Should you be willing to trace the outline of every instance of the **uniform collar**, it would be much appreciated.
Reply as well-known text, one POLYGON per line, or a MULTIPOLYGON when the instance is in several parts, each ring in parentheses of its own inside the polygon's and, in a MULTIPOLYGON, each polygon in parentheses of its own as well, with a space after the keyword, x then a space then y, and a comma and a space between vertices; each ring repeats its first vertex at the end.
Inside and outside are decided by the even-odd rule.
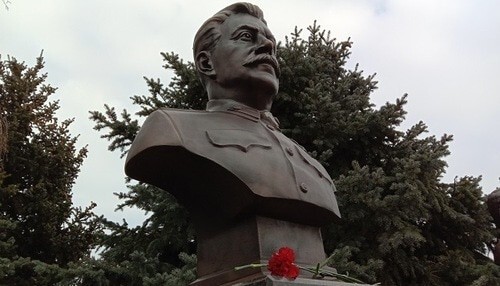
POLYGON ((266 110, 258 110, 236 101, 229 99, 214 99, 207 102, 206 110, 211 112, 218 111, 222 111, 231 113, 252 121, 257 122, 260 120, 266 123, 279 130, 279 122, 277 118, 272 115, 272 113, 266 110))

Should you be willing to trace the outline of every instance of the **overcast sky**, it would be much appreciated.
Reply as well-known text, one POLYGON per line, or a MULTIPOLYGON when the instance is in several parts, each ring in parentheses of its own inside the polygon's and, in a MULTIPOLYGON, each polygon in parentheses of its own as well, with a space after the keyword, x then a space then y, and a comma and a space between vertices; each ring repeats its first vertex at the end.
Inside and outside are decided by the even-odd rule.
MULTIPOLYGON (((366 75, 377 73, 378 89, 372 96, 372 101, 378 106, 408 93, 407 118, 402 128, 407 128, 421 120, 429 126, 429 135, 454 134, 454 141, 450 144, 451 155, 446 158, 449 166, 443 181, 451 182, 455 176, 483 176, 483 192, 489 193, 499 186, 500 168, 500 1, 493 0, 403 1, 348 1, 294 1, 252 1, 264 10, 269 27, 278 40, 282 40, 293 31, 294 27, 304 28, 316 21, 341 41, 350 37, 354 43, 349 67, 359 63, 366 75)), ((137 211, 113 212, 118 202, 112 193, 126 190, 124 182, 123 161, 118 154, 107 151, 107 142, 99 138, 101 134, 92 129, 93 124, 88 118, 88 110, 102 110, 105 103, 120 109, 126 108, 133 112, 137 111, 129 98, 134 95, 148 94, 143 76, 158 78, 167 83, 171 74, 162 69, 161 52, 174 51, 187 61, 192 59, 191 47, 194 34, 203 21, 234 1, 122 1, 12 0, 8 11, 0 6, 0 53, 3 59, 10 55, 32 66, 42 49, 45 59, 48 82, 59 88, 53 99, 60 99, 61 110, 58 114, 61 118, 76 118, 71 130, 74 135, 80 134, 79 146, 88 145, 89 153, 74 188, 74 202, 78 205, 88 205, 91 200, 98 204, 97 212, 115 220, 125 218, 133 224, 142 222, 142 216, 137 211)))

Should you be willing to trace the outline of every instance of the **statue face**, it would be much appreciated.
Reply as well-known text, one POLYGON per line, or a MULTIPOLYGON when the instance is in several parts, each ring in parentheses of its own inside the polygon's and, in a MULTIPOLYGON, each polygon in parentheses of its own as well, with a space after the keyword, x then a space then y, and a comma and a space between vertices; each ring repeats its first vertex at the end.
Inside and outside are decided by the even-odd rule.
MULTIPOLYGON (((241 88, 248 92, 241 92, 241 95, 253 90, 253 94, 259 94, 267 98, 271 98, 277 93, 279 84, 278 76, 279 72, 279 67, 276 58, 276 47, 274 38, 272 34, 265 24, 259 19, 247 14, 236 14, 231 16, 220 26, 221 36, 211 55, 212 62, 215 73, 215 80, 221 87, 235 89, 241 88)), ((235 98, 235 100, 246 103, 249 99, 241 98, 235 98)))

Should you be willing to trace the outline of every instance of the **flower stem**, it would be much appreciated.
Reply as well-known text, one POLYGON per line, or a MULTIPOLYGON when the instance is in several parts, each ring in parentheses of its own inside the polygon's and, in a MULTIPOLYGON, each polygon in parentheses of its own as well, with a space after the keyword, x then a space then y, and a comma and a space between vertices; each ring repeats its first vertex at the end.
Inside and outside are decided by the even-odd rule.
POLYGON ((322 268, 328 264, 328 263, 333 257, 335 253, 332 253, 329 257, 324 260, 320 265, 319 268, 322 268))
POLYGON ((257 268, 266 266, 268 264, 264 264, 258 263, 260 264, 249 264, 241 266, 238 266, 233 269, 236 270, 236 271, 248 268, 257 268))
MULTIPOLYGON (((318 275, 319 277, 320 273, 320 263, 317 263, 315 270, 313 274, 313 277, 311 278, 317 278, 318 275)), ((300 269, 300 266, 299 267, 300 269)))
POLYGON ((319 275, 333 277, 345 282, 352 282, 360 284, 365 284, 364 282, 355 278, 345 275, 326 270, 320 269, 318 272, 318 268, 314 269, 309 268, 300 266, 297 266, 301 269, 309 272, 314 274, 315 277, 319 271, 319 275))

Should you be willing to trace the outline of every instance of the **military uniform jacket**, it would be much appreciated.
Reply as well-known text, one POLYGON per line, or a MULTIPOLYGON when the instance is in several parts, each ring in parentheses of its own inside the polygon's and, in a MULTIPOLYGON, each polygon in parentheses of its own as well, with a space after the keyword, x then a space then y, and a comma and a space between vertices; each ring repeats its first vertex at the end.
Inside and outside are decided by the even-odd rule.
POLYGON ((276 119, 268 112, 262 112, 230 100, 215 100, 208 103, 206 111, 163 109, 154 112, 148 117, 133 143, 128 154, 125 171, 131 177, 149 183, 169 191, 190 209, 202 215, 216 209, 222 216, 235 217, 252 213, 312 225, 323 225, 340 217, 335 194, 335 187, 327 171, 298 144, 281 133, 276 119))

